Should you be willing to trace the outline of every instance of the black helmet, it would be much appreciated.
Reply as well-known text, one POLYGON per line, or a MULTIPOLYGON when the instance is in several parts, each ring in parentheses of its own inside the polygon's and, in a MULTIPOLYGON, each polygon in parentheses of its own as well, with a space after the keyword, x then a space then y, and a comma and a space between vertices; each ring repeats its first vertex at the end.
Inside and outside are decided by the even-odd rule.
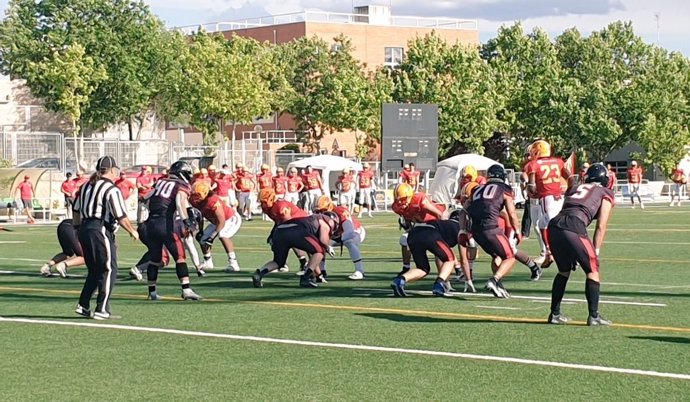
POLYGON ((187 162, 183 161, 177 161, 170 166, 169 173, 170 175, 175 176, 187 183, 191 182, 193 175, 193 171, 191 166, 187 162))
POLYGON ((609 182, 608 170, 603 164, 599 163, 592 164, 587 170, 585 177, 585 183, 600 183, 602 186, 607 187, 609 182))
POLYGON ((331 211, 323 212, 323 216, 329 218, 329 220, 334 224, 329 224, 330 227, 331 225, 331 234, 332 234, 338 231, 340 225, 340 221, 338 216, 335 212, 331 211))
POLYGON ((502 166, 498 164, 494 164, 487 169, 487 175, 489 179, 497 179, 501 181, 505 181, 507 175, 503 167, 504 166, 502 166))

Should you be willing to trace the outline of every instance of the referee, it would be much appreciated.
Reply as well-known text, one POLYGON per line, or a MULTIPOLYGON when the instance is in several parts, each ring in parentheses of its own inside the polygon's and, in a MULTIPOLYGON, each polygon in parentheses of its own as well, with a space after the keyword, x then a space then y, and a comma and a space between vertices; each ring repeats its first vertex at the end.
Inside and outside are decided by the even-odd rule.
POLYGON ((89 271, 75 312, 80 315, 100 320, 114 319, 121 318, 111 314, 110 299, 117 275, 116 245, 114 234, 120 224, 136 241, 139 236, 126 215, 126 206, 120 191, 112 182, 119 177, 119 168, 112 156, 103 156, 97 160, 96 172, 91 176, 89 181, 82 186, 74 205, 74 223, 78 228, 78 237, 83 249, 85 262, 89 271), (90 299, 97 288, 98 291, 96 310, 91 314, 90 307, 90 299))

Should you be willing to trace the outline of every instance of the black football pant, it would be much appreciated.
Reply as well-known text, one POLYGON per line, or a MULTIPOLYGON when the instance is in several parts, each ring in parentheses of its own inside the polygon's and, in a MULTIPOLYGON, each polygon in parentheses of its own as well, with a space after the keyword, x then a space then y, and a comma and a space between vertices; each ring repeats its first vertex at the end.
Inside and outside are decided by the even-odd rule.
POLYGON ((78 303, 85 309, 90 309, 90 300, 97 288, 98 290, 96 312, 110 314, 110 301, 118 272, 114 234, 107 230, 100 219, 87 219, 81 223, 79 230, 79 242, 81 243, 88 272, 78 303))

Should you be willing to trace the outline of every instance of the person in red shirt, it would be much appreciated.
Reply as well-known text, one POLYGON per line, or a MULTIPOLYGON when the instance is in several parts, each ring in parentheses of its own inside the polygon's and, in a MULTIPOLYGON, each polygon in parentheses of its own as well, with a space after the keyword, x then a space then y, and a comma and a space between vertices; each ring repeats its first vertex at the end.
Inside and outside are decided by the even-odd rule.
POLYGON ((154 182, 152 174, 152 169, 148 166, 142 166, 140 174, 136 180, 136 184, 138 192, 138 200, 137 223, 140 224, 146 220, 148 216, 148 209, 146 199, 149 194, 153 189, 154 182))
POLYGON ((614 191, 615 194, 615 189, 617 182, 617 177, 616 172, 615 172, 610 164, 607 164, 608 174, 609 179, 608 188, 614 191))
POLYGON ((406 165, 400 175, 400 183, 407 183, 412 187, 414 191, 417 191, 418 189, 420 178, 420 172, 416 170, 415 163, 411 163, 406 165))
MULTIPOLYGON (((274 221, 274 225, 269 236, 269 244, 273 232, 277 226, 293 218, 300 218, 309 216, 306 212, 293 203, 284 199, 278 199, 277 195, 273 189, 267 188, 259 191, 259 202, 263 213, 267 215, 270 219, 274 221)), ((307 254, 301 250, 293 249, 293 251, 297 257, 300 263, 300 271, 303 271, 308 261, 307 254)), ((280 272, 288 272, 289 268, 286 264, 277 269, 280 272)))
POLYGON ((348 210, 352 212, 354 208, 354 204, 356 196, 355 186, 355 177, 353 174, 351 169, 346 167, 342 172, 342 174, 337 178, 336 185, 340 193, 339 200, 339 204, 345 206, 348 210))
POLYGON ((678 198, 677 206, 681 206, 681 198, 684 194, 685 185, 687 184, 687 180, 686 175, 683 169, 682 170, 679 164, 673 172, 671 178, 674 184, 672 188, 671 197, 671 201, 670 206, 674 206, 674 199, 676 195, 678 198))
POLYGON ((72 219, 72 210, 75 197, 75 182, 71 179, 72 175, 69 171, 66 175, 66 179, 61 185, 61 192, 63 193, 65 202, 64 204, 66 209, 66 219, 72 219))
POLYGON ((210 179, 211 184, 214 182, 218 174, 218 171, 216 166, 212 164, 207 167, 208 175, 208 176, 210 179))
MULTIPOLYGON (((267 188, 273 189, 273 176, 271 172, 270 166, 266 164, 262 164, 260 168, 261 173, 257 175, 257 180, 259 192, 264 189, 267 188)), ((262 214, 262 220, 268 220, 267 214, 262 214)))
POLYGON ((251 193, 256 186, 254 180, 254 176, 249 172, 245 170, 244 165, 238 163, 238 169, 236 175, 235 183, 238 193, 239 191, 238 204, 239 211, 246 220, 250 221, 252 220, 251 209, 251 193))
POLYGON ((19 193, 21 202, 24 208, 27 218, 27 223, 30 224, 36 223, 35 222, 32 212, 33 208, 32 202, 35 195, 33 186, 30 180, 30 176, 26 175, 24 178, 24 181, 19 184, 15 192, 15 198, 17 193, 19 193))
POLYGON ((76 175, 76 178, 73 179, 74 185, 74 193, 76 197, 76 192, 80 189, 82 185, 88 182, 89 178, 84 175, 82 171, 78 171, 76 175))
POLYGON ((222 201, 227 205, 231 207, 235 207, 237 203, 234 194, 234 189, 232 181, 232 175, 230 171, 225 169, 221 169, 219 173, 215 176, 214 181, 212 187, 214 191, 222 201))
POLYGON ((305 187, 304 183, 302 179, 298 174, 297 168, 293 167, 289 169, 288 174, 287 187, 285 196, 285 200, 294 204, 297 205, 299 201, 300 193, 305 187))
POLYGON ((546 269, 554 262, 550 252, 550 245, 548 235, 548 224, 562 209, 564 199, 563 196, 562 181, 568 179, 571 173, 566 170, 564 161, 560 158, 551 156, 551 147, 549 143, 543 140, 537 140, 531 145, 530 152, 532 160, 527 166, 528 182, 528 193, 530 197, 538 199, 541 207, 541 215, 537 225, 540 231, 546 247, 545 259, 541 267, 546 269))
POLYGON ((638 166, 637 162, 633 160, 631 163, 631 167, 627 170, 628 187, 629 195, 630 193, 631 206, 634 210, 635 205, 634 198, 637 197, 641 209, 644 209, 644 204, 643 204, 639 195, 639 190, 642 179, 642 169, 638 166))
POLYGON ((276 170, 276 176, 272 177, 273 187, 277 199, 284 199, 286 195, 287 189, 288 177, 285 176, 284 169, 279 166, 276 170))
POLYGON ((220 200, 220 198, 211 190, 207 182, 203 181, 199 181, 194 184, 192 191, 194 195, 189 199, 194 207, 200 210, 203 217, 207 219, 210 223, 197 235, 204 257, 204 266, 213 266, 211 250, 215 237, 219 238, 228 256, 228 265, 224 271, 229 273, 240 271, 235 252, 232 238, 237 232, 241 225, 241 220, 234 210, 220 200))
POLYGON ((125 201, 125 203, 137 188, 129 179, 127 179, 124 172, 120 172, 120 177, 116 180, 114 184, 119 188, 125 201))
POLYGON ((366 205, 369 217, 372 218, 372 211, 373 207, 372 202, 372 194, 374 178, 374 172, 370 169, 370 165, 366 163, 363 166, 363 171, 358 174, 358 186, 359 190, 358 199, 358 204, 360 207, 358 215, 358 219, 362 217, 363 210, 366 205))
POLYGON ((411 256, 407 242, 408 233, 411 228, 413 223, 420 223, 436 219, 447 219, 448 215, 442 205, 434 204, 426 194, 422 192, 415 192, 411 186, 407 183, 403 183, 398 185, 394 191, 395 198, 392 207, 393 211, 401 217, 401 224, 406 232, 402 234, 399 241, 401 248, 403 267, 400 274, 407 272, 410 268, 411 256))
POLYGON ((307 192, 304 206, 304 210, 310 213, 316 204, 316 200, 324 193, 322 180, 319 172, 314 170, 311 166, 307 166, 305 172, 303 176, 303 181, 305 184, 307 192))

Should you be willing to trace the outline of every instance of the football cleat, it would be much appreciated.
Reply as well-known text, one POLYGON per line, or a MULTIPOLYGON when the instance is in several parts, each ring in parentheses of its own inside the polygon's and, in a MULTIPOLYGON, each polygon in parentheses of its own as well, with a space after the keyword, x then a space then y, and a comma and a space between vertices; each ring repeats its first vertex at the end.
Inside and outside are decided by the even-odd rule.
POLYGON ((182 290, 181 298, 184 300, 202 300, 202 297, 194 292, 191 288, 187 288, 182 290))
POLYGON ((279 268, 278 271, 279 272, 283 273, 288 272, 289 272, 289 268, 287 264, 285 265, 284 266, 279 268))
POLYGON ((541 278, 543 271, 539 267, 535 265, 534 269, 531 269, 531 275, 530 279, 533 281, 537 281, 541 278))
POLYGON ((122 319, 122 316, 112 314, 108 313, 94 312, 92 318, 96 320, 117 320, 122 319))
POLYGON ((587 323, 588 326, 608 326, 612 324, 612 321, 606 319, 599 314, 596 317, 588 316, 587 323))
POLYGON ((348 279, 353 280, 362 280, 364 279, 364 275, 363 273, 359 271, 355 271, 354 273, 348 276, 348 279))
POLYGON ((236 259, 229 259, 228 261, 228 265, 225 269, 224 272, 229 273, 239 272, 240 268, 238 263, 236 259))
POLYGON ((504 286, 502 280, 500 280, 497 282, 499 287, 503 294, 504 298, 509 298, 511 297, 510 294, 504 286))
POLYGON ((209 257, 209 258, 204 257, 204 261, 202 265, 205 270, 209 270, 214 269, 214 264, 212 258, 209 257))
POLYGON ((86 317, 90 317, 91 315, 91 311, 87 308, 85 308, 78 304, 75 310, 75 313, 82 316, 86 317))
POLYGON ((46 262, 40 269, 40 274, 45 277, 49 277, 52 276, 51 270, 49 265, 46 262))
POLYGON ((549 324, 562 325, 567 323, 572 320, 571 319, 561 314, 556 314, 550 313, 548 317, 547 322, 549 324))
POLYGON ((315 282, 319 283, 323 283, 324 284, 328 283, 327 281, 327 277, 325 274, 325 272, 323 273, 317 277, 316 276, 315 282))
POLYGON ((503 290, 500 286, 496 279, 492 277, 487 282, 484 288, 490 291, 491 291, 496 298, 506 298, 506 297, 503 290))
POLYGON ((142 281, 143 279, 143 275, 140 269, 136 266, 135 266, 131 268, 129 272, 129 275, 131 279, 135 279, 137 281, 142 281))
POLYGON ((156 293, 158 292, 149 292, 148 295, 147 299, 150 300, 154 301, 158 301, 163 299, 164 298, 156 293))
POLYGON ((59 264, 54 265, 54 267, 58 273, 61 278, 66 278, 67 276, 66 268, 67 268, 66 264, 63 262, 57 263, 59 264))
POLYGON ((252 280, 254 288, 262 288, 263 286, 262 275, 261 277, 260 271, 261 270, 257 269, 252 276, 252 280))
POLYGON ((313 275, 304 275, 300 277, 299 285, 300 287, 311 288, 316 288, 320 285, 314 280, 313 275))
POLYGON ((435 296, 443 297, 444 296, 451 296, 450 292, 449 291, 446 286, 446 282, 440 282, 438 281, 434 283, 432 290, 432 294, 435 296))
POLYGON ((399 276, 394 279, 390 285, 390 286, 393 290, 395 296, 398 297, 406 297, 407 295, 405 292, 405 284, 406 282, 402 276, 399 276))

